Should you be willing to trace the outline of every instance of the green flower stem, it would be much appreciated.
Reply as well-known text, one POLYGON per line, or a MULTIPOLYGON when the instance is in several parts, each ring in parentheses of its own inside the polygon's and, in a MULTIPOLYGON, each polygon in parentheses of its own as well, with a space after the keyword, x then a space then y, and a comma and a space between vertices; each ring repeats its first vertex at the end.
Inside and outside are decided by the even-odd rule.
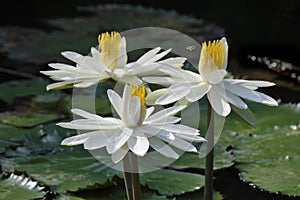
POLYGON ((128 153, 124 158, 122 161, 123 162, 124 176, 124 180, 126 189, 127 197, 128 200, 141 200, 141 189, 140 184, 138 163, 137 156, 132 153, 128 153))
POLYGON ((126 190, 127 198, 129 200, 133 200, 132 187, 132 182, 131 175, 130 171, 131 173, 130 162, 129 156, 128 154, 123 158, 122 163, 123 161, 123 167, 124 181, 126 190))
POLYGON ((206 140, 207 138, 206 151, 206 157, 205 176, 205 181, 204 196, 204 200, 213 200, 213 174, 214 154, 214 112, 209 102, 208 103, 208 107, 207 126, 207 135, 206 140))
POLYGON ((132 187, 133 199, 136 200, 141 200, 141 191, 139 175, 138 162, 137 156, 133 154, 130 155, 132 170, 132 175, 131 173, 132 179, 132 187))

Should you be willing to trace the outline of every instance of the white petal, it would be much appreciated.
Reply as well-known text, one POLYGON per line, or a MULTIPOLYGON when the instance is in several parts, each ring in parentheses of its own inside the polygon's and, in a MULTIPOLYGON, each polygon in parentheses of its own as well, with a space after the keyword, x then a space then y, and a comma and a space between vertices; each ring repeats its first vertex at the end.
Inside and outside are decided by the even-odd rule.
POLYGON ((229 103, 224 100, 223 98, 217 91, 213 86, 210 91, 209 91, 207 96, 212 107, 216 113, 224 117, 225 117, 230 114, 231 109, 229 103))
MULTIPOLYGON (((181 78, 185 80, 186 77, 182 75, 185 74, 186 70, 184 70, 180 68, 175 67, 165 64, 164 65, 160 65, 159 70, 165 74, 170 76, 173 77, 181 78)), ((187 80, 189 80, 188 78, 187 80)))
POLYGON ((183 151, 193 152, 197 152, 197 150, 195 146, 194 146, 190 143, 186 141, 179 138, 175 138, 175 140, 171 141, 169 144, 183 151))
POLYGON ((166 55, 171 51, 171 49, 167 49, 169 50, 166 50, 158 54, 157 54, 148 60, 146 63, 152 63, 157 61, 162 58, 166 55))
POLYGON ((67 85, 73 84, 74 81, 66 81, 62 82, 59 82, 47 85, 46 90, 48 91, 52 89, 56 89, 64 86, 69 86, 67 85))
POLYGON ((180 134, 176 134, 175 138, 176 136, 176 138, 180 138, 187 141, 194 142, 206 142, 206 139, 202 137, 195 135, 190 135, 180 134))
POLYGON ((234 94, 246 99, 252 101, 269 105, 273 106, 277 106, 278 104, 274 99, 262 93, 255 91, 252 90, 248 88, 240 86, 240 85, 233 84, 226 82, 224 82, 224 85, 226 89, 227 90, 234 94))
POLYGON ((92 57, 94 57, 99 58, 100 54, 98 50, 96 48, 92 47, 91 46, 91 51, 92 57))
POLYGON ((143 77, 142 80, 146 82, 151 83, 159 84, 165 86, 169 86, 169 85, 181 82, 182 82, 186 81, 181 78, 173 77, 143 77))
POLYGON ((174 133, 184 134, 189 135, 199 135, 199 130, 182 124, 168 124, 163 127, 163 129, 171 132, 174 133))
POLYGON ((142 65, 145 63, 147 63, 147 61, 157 54, 161 49, 162 48, 158 47, 156 48, 155 48, 147 52, 137 60, 137 64, 138 63, 142 65))
POLYGON ((143 84, 143 81, 139 78, 136 76, 128 76, 126 75, 122 77, 117 80, 124 83, 126 83, 134 85, 139 85, 143 84))
POLYGON ((125 156, 127 153, 129 149, 128 149, 127 145, 123 145, 120 149, 112 154, 112 158, 111 156, 113 162, 116 163, 120 162, 125 156))
POLYGON ((175 140, 175 137, 171 132, 163 130, 159 130, 159 132, 157 132, 155 136, 156 136, 156 137, 168 142, 175 140))
POLYGON ((70 146, 79 145, 84 143, 88 138, 86 137, 81 137, 81 135, 78 135, 70 137, 64 139, 61 143, 61 145, 70 146))
POLYGON ((81 134, 75 136, 69 137, 65 139, 61 142, 61 145, 65 145, 70 146, 82 144, 90 137, 101 134, 101 135, 106 134, 104 135, 111 134, 112 134, 112 132, 98 131, 91 131, 93 132, 89 132, 81 134))
POLYGON ((213 61, 210 56, 205 50, 201 50, 200 60, 199 61, 198 70, 200 74, 204 79, 208 81, 210 77, 212 72, 216 70, 218 70, 218 68, 213 61))
POLYGON ((146 113, 145 118, 146 119, 152 114, 155 108, 154 107, 150 107, 146 109, 146 113))
POLYGON ((72 72, 77 73, 78 73, 78 68, 75 67, 70 65, 59 63, 51 63, 49 64, 48 64, 51 68, 59 70, 72 72))
POLYGON ((192 89, 189 94, 187 94, 185 98, 189 101, 192 102, 198 101, 200 99, 210 90, 211 86, 205 83, 204 83, 199 86, 192 89))
POLYGON ((120 120, 119 119, 119 123, 115 123, 116 119, 115 119, 110 122, 110 120, 108 120, 105 122, 96 121, 88 120, 73 120, 72 122, 62 123, 57 123, 57 125, 62 127, 64 128, 82 130, 99 130, 104 129, 102 130, 115 129, 120 129, 122 125, 120 120))
POLYGON ((119 45, 118 55, 117 62, 117 68, 122 68, 126 65, 127 61, 126 43, 126 40, 123 36, 119 45))
POLYGON ((161 61, 159 61, 159 63, 166 64, 176 67, 181 67, 185 64, 184 63, 187 59, 183 57, 174 57, 166 59, 165 59, 161 61))
POLYGON ((102 117, 95 114, 90 113, 85 111, 81 109, 71 109, 71 112, 77 115, 88 119, 92 119, 94 120, 99 119, 103 119, 102 117))
POLYGON ((165 156, 168 157, 176 159, 180 158, 179 157, 179 155, 170 147, 166 144, 160 140, 154 137, 153 137, 149 139, 150 141, 150 145, 152 148, 160 153, 165 156))
POLYGON ((147 120, 148 121, 154 122, 163 120, 165 118, 169 116, 174 115, 185 108, 187 106, 175 106, 171 107, 161 110, 154 114, 150 116, 147 120))
POLYGON ((122 104, 122 100, 120 96, 114 91, 110 89, 107 92, 108 97, 113 107, 117 113, 121 118, 122 114, 122 109, 123 111, 122 104))
POLYGON ((91 79, 91 80, 84 81, 79 83, 74 84, 74 87, 79 88, 85 88, 89 87, 93 85, 97 85, 99 81, 100 80, 95 79, 91 79))
POLYGON ((127 75, 136 75, 140 77, 145 76, 145 74, 150 74, 150 75, 154 74, 150 72, 157 70, 156 67, 157 69, 157 64, 153 64, 141 65, 137 63, 133 65, 131 65, 131 66, 128 70, 126 74, 127 75))
POLYGON ((247 105, 242 99, 228 91, 226 93, 225 99, 230 103, 241 109, 247 109, 248 107, 247 105))
POLYGON ((168 93, 169 92, 171 91, 165 88, 162 89, 159 89, 147 94, 146 99, 145 97, 146 104, 151 105, 155 105, 155 101, 161 96, 168 93))
POLYGON ((233 79, 224 79, 225 82, 229 82, 233 84, 236 84, 246 87, 258 88, 259 87, 268 87, 276 85, 275 83, 266 81, 254 80, 249 80, 233 79))
POLYGON ((143 125, 144 123, 145 125, 149 124, 154 125, 156 126, 169 124, 173 124, 178 122, 182 119, 178 117, 167 117, 159 121, 144 121, 143 125))
POLYGON ((158 98, 155 103, 161 105, 165 105, 176 102, 177 101, 183 98, 190 92, 190 88, 183 88, 180 86, 178 86, 182 88, 180 91, 179 89, 173 90, 169 89, 169 93, 167 93, 158 98))
MULTIPOLYGON (((146 136, 141 132, 138 134, 143 136, 139 137, 141 136, 134 136, 130 137, 127 143, 130 150, 138 156, 144 156, 147 152, 149 148, 149 142, 146 136)), ((137 129, 136 131, 138 131, 137 129)))
POLYGON ((69 51, 65 51, 61 53, 63 56, 72 61, 76 63, 80 63, 84 56, 81 55, 81 54, 74 52, 69 51))
POLYGON ((121 131, 115 134, 108 139, 106 146, 107 151, 109 154, 113 154, 114 153, 122 147, 127 141, 130 137, 133 131, 132 129, 126 128, 121 131))
POLYGON ((140 113, 141 108, 140 101, 139 97, 135 96, 134 96, 132 97, 131 98, 129 104, 129 110, 128 117, 131 117, 134 122, 134 124, 138 124, 140 120, 140 116, 141 112, 140 113))
POLYGON ((217 84, 221 82, 227 73, 227 71, 223 69, 219 70, 217 70, 212 72, 209 78, 208 82, 212 84, 217 84))
POLYGON ((225 37, 224 37, 219 41, 223 43, 224 47, 223 49, 224 53, 223 52, 224 57, 222 69, 226 70, 227 66, 227 61, 228 63, 227 59, 228 61, 228 46, 227 41, 225 37))
POLYGON ((271 106, 278 106, 278 102, 276 100, 269 96, 259 92, 255 92, 259 95, 260 95, 261 99, 262 99, 261 103, 271 106))
POLYGON ((89 137, 84 143, 84 148, 88 150, 92 150, 101 148, 105 146, 107 142, 107 135, 101 134, 97 134, 97 135, 89 137))

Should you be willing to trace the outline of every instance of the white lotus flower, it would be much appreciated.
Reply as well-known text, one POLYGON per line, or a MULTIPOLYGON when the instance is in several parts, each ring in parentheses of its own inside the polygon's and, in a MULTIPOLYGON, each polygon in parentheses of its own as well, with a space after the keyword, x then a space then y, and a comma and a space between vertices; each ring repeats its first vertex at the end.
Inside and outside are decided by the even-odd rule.
POLYGON ((68 87, 72 87, 84 88, 96 84, 109 78, 127 83, 138 84, 142 83, 141 77, 147 75, 157 75, 161 72, 156 68, 160 64, 167 64, 178 67, 184 66, 185 58, 178 57, 166 59, 161 61, 157 61, 169 53, 171 49, 161 52, 163 53, 157 53, 162 49, 156 48, 151 50, 144 55, 135 62, 127 64, 126 39, 116 32, 106 33, 101 34, 98 38, 99 46, 99 50, 93 47, 91 49, 91 56, 84 56, 75 52, 66 51, 61 54, 68 59, 76 63, 76 67, 70 65, 59 63, 52 63, 48 65, 55 70, 45 71, 40 72, 48 76, 52 79, 60 82, 51 84, 47 86, 47 90, 68 87))
POLYGON ((176 159, 180 156, 173 150, 174 147, 183 151, 187 151, 191 152, 196 151, 196 147, 192 145, 192 141, 201 142, 206 141, 199 134, 199 130, 180 124, 174 124, 182 120, 174 115, 185 108, 185 106, 176 106, 167 108, 159 111, 153 114, 154 107, 150 107, 146 109, 144 102, 145 92, 145 87, 141 86, 133 87, 125 86, 122 98, 114 90, 108 90, 108 97, 113 107, 120 118, 104 117, 89 113, 79 109, 72 109, 73 113, 84 118, 65 123, 58 123, 61 127, 86 131, 85 133, 67 138, 62 141, 62 145, 76 145, 83 144, 85 149, 90 150, 97 149, 105 147, 108 153, 112 155, 112 162, 117 163, 124 158, 128 151, 131 151, 138 156, 144 156, 148 151, 150 147, 167 157, 176 159))
POLYGON ((226 69, 227 65, 228 50, 228 46, 225 38, 221 38, 223 39, 207 43, 205 41, 202 46, 198 68, 200 74, 166 65, 161 67, 160 70, 166 74, 170 75, 172 77, 145 77, 143 80, 150 83, 155 83, 170 86, 166 89, 157 90, 146 97, 150 101, 156 99, 155 103, 163 105, 184 99, 190 102, 194 102, 202 98, 206 94, 211 105, 217 114, 226 117, 231 111, 230 103, 240 109, 248 109, 247 105, 241 98, 256 102, 257 102, 272 106, 278 106, 277 102, 272 98, 262 93, 255 90, 259 87, 267 87, 275 85, 274 83, 263 81, 252 80, 226 79, 225 77, 227 73, 226 69))

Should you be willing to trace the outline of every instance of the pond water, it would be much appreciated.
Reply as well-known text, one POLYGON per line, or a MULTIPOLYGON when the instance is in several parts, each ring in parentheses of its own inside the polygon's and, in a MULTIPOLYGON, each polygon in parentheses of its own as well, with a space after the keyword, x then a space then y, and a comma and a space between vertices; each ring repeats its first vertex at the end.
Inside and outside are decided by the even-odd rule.
MULTIPOLYGON (((141 5, 154 8, 154 13, 160 9, 175 10, 179 13, 173 14, 185 31, 193 33, 195 22, 179 21, 185 15, 204 20, 212 26, 216 36, 222 34, 228 38, 230 47, 229 70, 238 77, 254 78, 273 81, 279 85, 274 88, 261 90, 277 99, 287 102, 300 103, 300 80, 296 80, 300 73, 300 62, 299 58, 300 48, 300 31, 297 27, 300 23, 300 1, 296 0, 286 1, 282 0, 278 1, 264 0, 240 1, 236 0, 224 1, 213 0, 200 2, 199 7, 192 3, 151 0, 142 2, 138 1, 127 1, 121 0, 112 2, 105 0, 100 3, 110 3, 131 4, 132 6, 141 5), (286 62, 294 67, 290 70, 275 70, 270 68, 268 64, 253 60, 251 56, 259 57, 270 60, 269 64, 286 62)), ((97 5, 99 1, 68 0, 58 4, 48 1, 22 1, 17 4, 9 0, 7 7, 1 6, 2 17, 0 19, 0 39, 7 38, 5 34, 16 34, 18 38, 10 37, 12 45, 24 44, 28 46, 28 52, 35 51, 51 42, 45 35, 60 31, 59 24, 67 26, 66 19, 71 19, 83 16, 93 16, 89 11, 78 11, 77 6, 97 5), (26 41, 32 33, 23 28, 34 28, 36 32, 36 38, 26 41), (18 32, 22 29, 24 37, 18 37, 18 32), (30 41, 41 42, 37 45, 30 45, 30 41), (19 27, 13 30, 6 27, 19 27), (64 21, 56 20, 60 18, 64 18, 64 21), (12 42, 15 38, 19 41, 12 42), (42 40, 38 40, 39 36, 42 40)), ((0 74, 1 82, 23 78, 39 77, 38 70, 47 68, 47 63, 61 59, 57 57, 62 47, 51 46, 55 51, 48 50, 41 53, 41 57, 29 54, 23 55, 23 47, 6 46, 4 41, 0 41, 0 74), (57 55, 53 57, 54 51, 57 55), (20 73, 16 74, 17 69, 20 73)), ((216 171, 215 189, 223 195, 225 200, 237 200, 242 199, 246 200, 259 199, 263 200, 272 199, 300 199, 295 197, 272 193, 256 188, 241 180, 239 176, 239 172, 234 165, 228 168, 222 169, 216 171)), ((191 193, 186 196, 181 197, 177 199, 197 199, 195 193, 191 193)), ((2 108, 7 104, 1 100, 0 105, 2 105, 1 111, 5 111, 9 108, 2 108)), ((143 22, 135 21, 131 23, 148 25, 143 22)), ((79 51, 87 51, 82 46, 78 46, 79 51)), ((122 29, 134 26, 134 24, 126 25, 122 29)), ((153 21, 159 20, 153 14, 153 21)), ((75 31, 74 26, 67 30, 75 31)), ((88 47, 94 42, 84 44, 88 47)), ((176 23, 170 24, 176 29, 176 23)), ((203 171, 195 171, 201 174, 203 171)), ((140 19, 145 21, 150 19, 140 19)))

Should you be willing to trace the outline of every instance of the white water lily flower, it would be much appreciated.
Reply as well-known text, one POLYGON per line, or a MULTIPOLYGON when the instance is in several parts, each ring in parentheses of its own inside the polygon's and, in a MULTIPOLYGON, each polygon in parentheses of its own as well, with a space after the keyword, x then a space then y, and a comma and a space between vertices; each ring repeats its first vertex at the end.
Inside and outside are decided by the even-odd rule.
POLYGON ((62 141, 62 145, 76 145, 83 144, 85 149, 92 150, 106 147, 107 153, 112 155, 112 160, 115 164, 122 160, 129 150, 138 156, 144 156, 148 151, 150 147, 167 157, 176 159, 180 156, 173 150, 174 147, 183 151, 187 151, 191 152, 196 151, 196 147, 192 144, 193 141, 202 142, 206 140, 199 136, 199 130, 180 124, 174 124, 182 120, 174 115, 185 108, 185 106, 176 106, 167 108, 159 111, 153 114, 154 107, 146 108, 144 101, 145 93, 145 86, 140 86, 132 87, 125 86, 122 98, 114 90, 108 90, 108 97, 113 107, 120 118, 104 117, 89 113, 79 109, 72 109, 73 113, 84 118, 65 123, 58 123, 61 127, 86 131, 85 133, 67 138, 62 141))
POLYGON ((98 38, 99 45, 99 49, 92 47, 91 50, 91 56, 86 56, 73 52, 67 51, 62 53, 63 56, 76 63, 76 67, 70 65, 59 63, 52 63, 48 65, 55 70, 45 71, 40 72, 48 76, 52 79, 60 82, 51 84, 47 86, 47 90, 59 88, 72 87, 84 88, 96 84, 109 78, 127 83, 138 84, 142 83, 141 77, 147 75, 157 75, 161 73, 158 69, 158 64, 167 64, 178 67, 181 67, 185 61, 185 58, 178 57, 166 59, 161 61, 157 61, 159 60, 170 52, 171 49, 158 53, 161 49, 157 48, 151 50, 141 57, 135 62, 127 64, 126 40, 117 32, 111 32, 110 34, 108 32, 100 34, 98 38))
POLYGON ((202 98, 206 94, 211 105, 217 114, 226 117, 231 111, 230 103, 240 109, 248 109, 247 105, 241 98, 256 102, 257 102, 272 106, 277 106, 278 104, 274 99, 262 93, 255 90, 259 87, 267 87, 275 85, 274 83, 266 81, 230 79, 226 79, 225 77, 227 73, 226 69, 227 65, 228 47, 225 37, 220 40, 206 43, 206 42, 203 43, 198 68, 200 74, 166 65, 160 68, 161 71, 171 76, 172 77, 145 77, 143 80, 150 83, 153 83, 170 86, 168 88, 155 91, 146 98, 150 101, 156 98, 155 103, 163 105, 184 99, 190 102, 194 102, 202 98))

